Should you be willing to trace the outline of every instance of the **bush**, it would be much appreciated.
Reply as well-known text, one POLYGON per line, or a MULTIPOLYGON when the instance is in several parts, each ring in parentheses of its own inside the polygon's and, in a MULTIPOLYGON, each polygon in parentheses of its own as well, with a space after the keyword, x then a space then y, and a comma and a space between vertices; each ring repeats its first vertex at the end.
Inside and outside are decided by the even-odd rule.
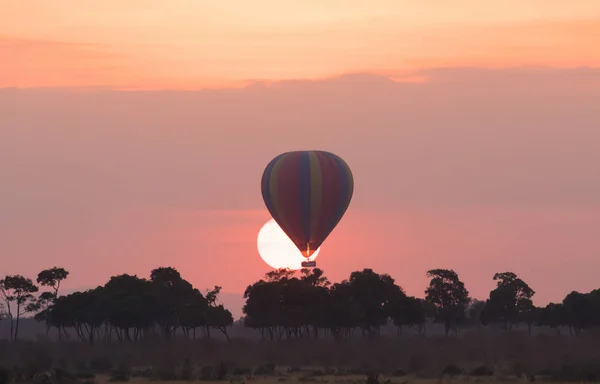
POLYGON ((96 375, 94 373, 90 372, 79 372, 74 375, 74 376, 79 379, 94 379, 96 375))
POLYGON ((104 373, 108 372, 112 369, 113 365, 112 361, 107 357, 96 357, 92 359, 91 358, 89 365, 91 370, 98 373, 104 373))
POLYGON ((162 364, 156 371, 156 378, 162 381, 171 381, 176 380, 178 379, 174 365, 166 363, 167 364, 162 364))
POLYGON ((494 371, 492 369, 482 365, 475 368, 471 371, 470 375, 482 377, 483 376, 492 376, 494 375, 494 371))
POLYGON ((217 380, 225 380, 227 377, 229 370, 228 365, 224 362, 220 362, 215 366, 214 373, 214 378, 217 380))
POLYGON ((200 370, 200 375, 199 379, 203 381, 209 381, 213 380, 213 367, 211 366, 202 366, 200 370))
POLYGON ((448 376, 453 377, 459 375, 463 373, 463 370, 453 364, 449 364, 443 369, 442 374, 444 376, 448 376))
POLYGON ((550 372, 550 379, 555 381, 572 382, 591 382, 600 380, 600 363, 596 362, 591 362, 589 363, 564 365, 558 369, 550 372))
POLYGON ((276 366, 272 363, 268 363, 258 367, 254 369, 254 375, 261 376, 265 376, 274 374, 276 366))
POLYGON ((113 374, 109 379, 110 382, 126 382, 130 380, 130 377, 126 375, 120 374, 113 374))
POLYGON ((251 375, 252 373, 252 369, 245 367, 237 367, 232 370, 232 374, 238 376, 251 375))
POLYGON ((120 382, 129 381, 131 376, 131 371, 129 367, 126 363, 120 363, 117 367, 112 373, 110 378, 109 381, 114 382, 120 382))
POLYGON ((367 375, 365 383, 368 384, 379 384, 379 373, 373 372, 369 372, 371 373, 367 373, 367 375))
POLYGON ((194 378, 194 368, 189 358, 185 358, 187 359, 184 359, 179 377, 182 380, 193 380, 194 378))
POLYGON ((59 382, 66 379, 74 379, 76 375, 70 374, 66 369, 62 368, 55 368, 52 372, 52 376, 54 380, 59 382))

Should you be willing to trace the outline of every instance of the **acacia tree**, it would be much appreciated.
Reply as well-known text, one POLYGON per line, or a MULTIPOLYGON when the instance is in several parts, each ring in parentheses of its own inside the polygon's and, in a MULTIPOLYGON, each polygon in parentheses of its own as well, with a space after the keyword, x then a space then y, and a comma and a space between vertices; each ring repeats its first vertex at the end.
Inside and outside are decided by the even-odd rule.
POLYGON ((535 292, 522 280, 515 273, 509 272, 495 273, 493 278, 497 283, 497 287, 491 292, 489 297, 482 312, 482 323, 487 324, 487 323, 496 322, 502 323, 505 329, 509 330, 520 321, 526 322, 530 328, 536 312, 531 299, 535 292))
POLYGON ((218 296, 222 288, 220 286, 216 286, 206 294, 206 301, 208 305, 205 311, 205 334, 206 338, 210 338, 210 327, 215 328, 222 332, 228 341, 231 341, 226 327, 233 325, 233 317, 230 311, 226 309, 221 304, 217 304, 218 300, 218 296))
POLYGON ((424 327, 426 320, 426 313, 423 300, 418 298, 407 296, 402 290, 398 290, 390 301, 388 307, 388 311, 389 315, 397 329, 398 335, 402 334, 404 326, 415 329, 418 334, 422 335, 424 331, 424 327))
POLYGON ((590 301, 587 294, 580 293, 580 292, 573 291, 564 298, 562 305, 569 329, 570 332, 577 335, 584 329, 592 325, 593 313, 593 309, 590 304, 590 301))
MULTIPOLYGON (((125 274, 111 277, 104 286, 84 292, 78 292, 58 297, 48 309, 46 318, 49 323, 59 329, 59 335, 67 335, 66 329, 73 330, 81 341, 92 344, 97 340, 111 341, 114 334, 119 342, 137 342, 152 334, 157 328, 167 341, 175 335, 177 329, 181 329, 185 336, 195 335, 195 330, 200 327, 207 337, 209 328, 219 329, 227 336, 227 327, 233 323, 232 314, 221 305, 216 305, 219 286, 208 293, 208 299, 183 278, 176 269, 169 267, 153 269, 149 279, 125 274), (210 299, 211 307, 207 306, 210 299)), ((37 320, 44 320, 41 316, 37 316, 37 320)))
MULTIPOLYGON (((38 274, 36 281, 42 286, 51 288, 53 292, 42 292, 35 303, 30 305, 30 309, 34 312, 37 312, 34 319, 46 323, 46 336, 48 336, 51 327, 51 323, 49 315, 49 309, 54 303, 58 296, 58 292, 62 281, 66 279, 69 273, 66 269, 55 266, 51 268, 43 270, 38 274)), ((61 335, 59 331, 59 338, 61 335)))
POLYGON ((389 302, 402 290, 389 275, 376 273, 371 269, 365 269, 361 271, 352 272, 347 283, 350 288, 350 292, 354 301, 358 304, 358 325, 362 330, 364 335, 371 337, 378 335, 381 327, 387 323, 389 316, 389 302))
POLYGON ((49 313, 50 309, 54 303, 56 299, 53 292, 42 292, 35 303, 30 306, 30 308, 37 312, 33 318, 37 321, 44 322, 46 325, 46 336, 48 336, 50 329, 52 325, 50 320, 49 313))
POLYGON ((567 325, 567 318, 564 307, 562 303, 550 303, 545 307, 540 309, 538 318, 537 319, 537 325, 542 326, 547 326, 553 329, 560 335, 560 327, 567 325))
POLYGON ((431 278, 430 284, 425 291, 426 296, 424 300, 434 308, 434 317, 436 322, 440 322, 444 324, 445 332, 447 336, 451 328, 454 327, 465 318, 465 310, 470 300, 467 290, 455 271, 446 269, 436 269, 427 271, 427 277, 431 278))
POLYGON ((43 270, 38 274, 37 279, 38 284, 52 288, 54 292, 54 298, 58 297, 58 292, 62 281, 68 278, 69 272, 63 268, 55 266, 51 268, 43 270))
POLYGON ((482 325, 482 319, 481 321, 483 311, 485 307, 485 302, 477 299, 471 299, 467 307, 466 315, 469 325, 482 325))
POLYGON ((17 341, 18 338, 19 324, 21 316, 35 310, 35 297, 33 294, 38 291, 38 287, 31 280, 20 275, 7 275, 4 279, 0 280, 0 294, 6 305, 7 309, 7 314, 10 321, 10 335, 12 342, 17 341), (10 307, 14 304, 14 308, 10 307))

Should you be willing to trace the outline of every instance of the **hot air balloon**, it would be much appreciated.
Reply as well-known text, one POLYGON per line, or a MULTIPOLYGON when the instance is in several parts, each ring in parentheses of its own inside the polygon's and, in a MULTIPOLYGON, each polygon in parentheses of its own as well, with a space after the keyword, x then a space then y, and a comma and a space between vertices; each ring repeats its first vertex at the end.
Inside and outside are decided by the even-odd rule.
MULTIPOLYGON (((269 162, 262 175, 261 189, 264 202, 273 218, 301 252, 305 258, 309 258, 322 244, 339 222, 346 211, 352 198, 354 186, 353 178, 350 168, 344 160, 335 154, 325 151, 311 150, 309 151, 295 151, 282 153, 269 162)), ((315 267, 315 261, 304 261, 302 267, 315 267)))

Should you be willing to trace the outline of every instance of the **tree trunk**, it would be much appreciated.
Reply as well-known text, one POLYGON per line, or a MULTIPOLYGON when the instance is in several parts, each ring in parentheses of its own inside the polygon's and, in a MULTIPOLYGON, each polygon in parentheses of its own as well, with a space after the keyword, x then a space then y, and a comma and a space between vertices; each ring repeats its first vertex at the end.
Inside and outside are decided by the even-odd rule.
MULTIPOLYGON (((13 341, 16 342, 18 338, 19 325, 20 321, 20 304, 17 304, 17 305, 16 324, 15 324, 13 341)), ((12 326, 12 321, 11 324, 12 326)))

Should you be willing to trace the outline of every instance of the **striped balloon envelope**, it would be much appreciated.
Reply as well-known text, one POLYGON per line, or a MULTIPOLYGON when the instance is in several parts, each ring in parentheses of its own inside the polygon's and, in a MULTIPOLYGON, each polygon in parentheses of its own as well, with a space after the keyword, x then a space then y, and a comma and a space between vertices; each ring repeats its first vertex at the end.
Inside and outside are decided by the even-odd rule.
POLYGON ((310 257, 321 245, 340 221, 347 209, 353 195, 354 183, 352 173, 346 162, 337 155, 324 151, 313 150, 309 151, 295 151, 282 153, 269 162, 263 173, 261 187, 263 199, 267 208, 274 219, 306 258, 310 257))

